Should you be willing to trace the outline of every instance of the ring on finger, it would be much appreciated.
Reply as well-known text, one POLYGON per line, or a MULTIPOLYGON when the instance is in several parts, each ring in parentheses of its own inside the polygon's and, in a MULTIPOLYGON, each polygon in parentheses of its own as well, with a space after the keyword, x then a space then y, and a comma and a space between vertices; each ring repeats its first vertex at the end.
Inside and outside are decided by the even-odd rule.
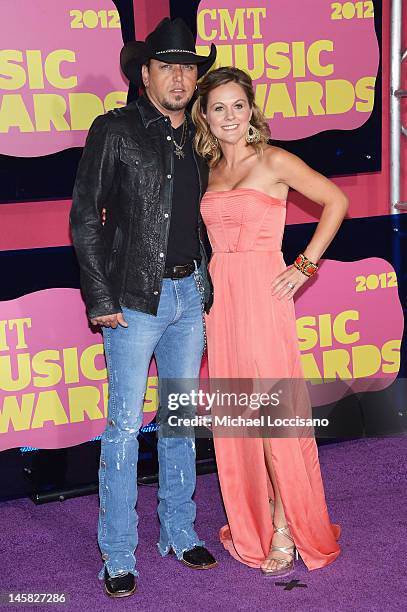
POLYGON ((295 284, 290 282, 288 282, 287 285, 288 286, 290 290, 294 288, 295 286, 295 284))

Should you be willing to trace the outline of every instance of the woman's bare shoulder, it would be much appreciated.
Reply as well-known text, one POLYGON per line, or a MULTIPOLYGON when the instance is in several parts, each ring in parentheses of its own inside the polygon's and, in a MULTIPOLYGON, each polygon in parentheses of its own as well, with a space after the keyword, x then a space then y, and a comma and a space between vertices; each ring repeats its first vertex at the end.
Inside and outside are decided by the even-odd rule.
POLYGON ((282 180, 285 181, 294 175, 315 172, 297 156, 287 151, 282 148, 269 145, 264 153, 265 163, 269 171, 271 171, 282 180))
POLYGON ((268 166, 275 168, 277 168, 287 164, 294 163, 301 161, 296 155, 292 154, 280 147, 272 145, 266 145, 263 153, 264 159, 268 166))

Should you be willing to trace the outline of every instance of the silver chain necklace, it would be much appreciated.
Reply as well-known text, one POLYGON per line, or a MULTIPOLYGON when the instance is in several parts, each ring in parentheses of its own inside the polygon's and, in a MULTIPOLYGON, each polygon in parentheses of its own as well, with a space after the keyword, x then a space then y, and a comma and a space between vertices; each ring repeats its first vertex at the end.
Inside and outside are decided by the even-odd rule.
POLYGON ((187 132, 187 121, 185 117, 183 124, 183 128, 181 138, 179 145, 176 141, 174 137, 173 136, 173 141, 175 149, 174 150, 174 154, 179 158, 177 159, 181 159, 185 158, 185 154, 183 150, 182 150, 186 142, 187 132))

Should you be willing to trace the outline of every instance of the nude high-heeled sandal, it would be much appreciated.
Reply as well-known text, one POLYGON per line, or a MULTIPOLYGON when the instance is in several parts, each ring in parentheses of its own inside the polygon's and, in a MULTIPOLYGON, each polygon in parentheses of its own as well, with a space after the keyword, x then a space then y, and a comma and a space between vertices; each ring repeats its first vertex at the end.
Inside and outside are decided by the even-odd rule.
POLYGON ((283 577, 290 575, 294 572, 294 558, 298 561, 298 552, 295 546, 294 541, 290 533, 287 524, 283 527, 277 527, 273 524, 274 531, 286 537, 292 542, 292 546, 276 546, 272 545, 270 552, 266 559, 267 560, 273 560, 277 562, 277 567, 273 569, 261 568, 262 573, 266 576, 283 577), (274 551, 281 552, 290 555, 291 559, 283 559, 283 558, 274 556, 274 551))
MULTIPOLYGON (((288 538, 293 544, 292 546, 282 547, 272 546, 269 554, 265 560, 273 560, 278 562, 278 566, 274 569, 261 568, 262 573, 267 576, 282 577, 286 576, 294 572, 294 556, 297 561, 299 556, 292 537, 288 529, 287 525, 279 528, 275 526, 273 521, 274 531, 288 538), (282 552, 291 556, 291 559, 284 559, 273 556, 274 551, 282 552), (281 565, 284 567, 279 567, 281 565)), ((272 514, 274 514, 274 500, 269 497, 269 503, 272 510, 272 514)))

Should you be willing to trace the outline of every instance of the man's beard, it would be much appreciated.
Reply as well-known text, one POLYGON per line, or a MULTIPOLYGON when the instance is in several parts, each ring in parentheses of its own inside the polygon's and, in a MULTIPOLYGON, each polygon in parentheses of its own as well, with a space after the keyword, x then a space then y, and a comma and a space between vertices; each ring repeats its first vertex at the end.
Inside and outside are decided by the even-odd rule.
POLYGON ((169 111, 177 111, 184 110, 187 106, 190 100, 189 99, 181 98, 177 101, 177 99, 176 98, 173 102, 165 98, 164 98, 159 101, 162 107, 169 111))

